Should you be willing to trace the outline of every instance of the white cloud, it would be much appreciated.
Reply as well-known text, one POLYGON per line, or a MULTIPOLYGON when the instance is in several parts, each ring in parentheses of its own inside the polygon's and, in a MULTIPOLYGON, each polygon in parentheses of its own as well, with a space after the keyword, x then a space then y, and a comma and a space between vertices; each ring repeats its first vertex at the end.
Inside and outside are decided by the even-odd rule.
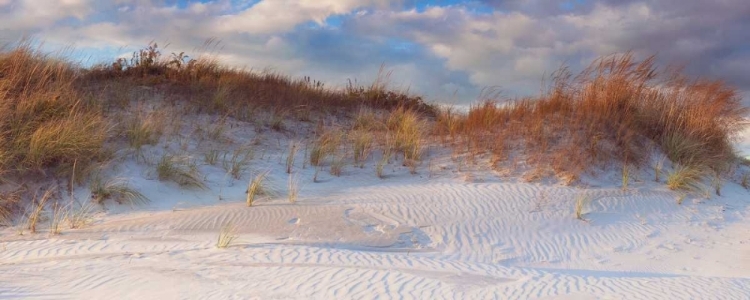
POLYGON ((255 34, 271 34, 289 31, 298 25, 311 21, 321 24, 330 16, 349 13, 360 7, 386 3, 388 1, 378 0, 267 0, 263 0, 238 14, 225 15, 216 20, 216 28, 222 32, 237 32, 255 34))

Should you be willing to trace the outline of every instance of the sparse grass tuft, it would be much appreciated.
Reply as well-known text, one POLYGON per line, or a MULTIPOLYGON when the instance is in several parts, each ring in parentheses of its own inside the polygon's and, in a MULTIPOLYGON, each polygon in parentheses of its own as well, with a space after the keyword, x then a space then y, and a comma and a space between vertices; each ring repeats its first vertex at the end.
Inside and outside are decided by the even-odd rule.
POLYGON ((169 180, 177 183, 182 186, 193 188, 205 189, 206 187, 201 174, 198 170, 196 165, 189 156, 183 155, 177 156, 165 153, 156 165, 156 172, 159 180, 164 181, 169 180))
POLYGON ((365 162, 368 158, 371 152, 374 143, 374 139, 373 135, 369 132, 361 130, 353 130, 349 134, 350 139, 353 144, 353 152, 354 164, 363 169, 365 162))
POLYGON ((86 201, 82 203, 79 203, 75 201, 71 201, 70 205, 66 209, 65 219, 67 222, 70 229, 76 229, 81 228, 85 226, 91 222, 93 218, 93 214, 95 210, 95 204, 91 202, 86 201))
POLYGON ((50 199, 54 197, 55 188, 49 186, 44 192, 38 199, 36 194, 32 202, 32 207, 27 217, 27 223, 26 228, 32 233, 36 233, 37 229, 37 225, 40 220, 43 211, 47 203, 50 199))
POLYGON ((295 141, 292 141, 289 146, 286 161, 286 173, 291 175, 294 164, 297 152, 299 148, 299 143, 295 141))
POLYGON ((153 145, 157 143, 162 133, 162 129, 165 123, 165 116, 159 112, 153 112, 146 115, 142 113, 137 113, 125 122, 124 134, 131 148, 132 148, 139 152, 144 145, 153 145))
POLYGON ((255 201, 257 196, 265 193, 264 183, 269 171, 263 171, 255 176, 248 184, 248 188, 246 192, 246 203, 248 207, 251 207, 255 201))
POLYGON ((314 142, 310 151, 310 164, 313 166, 320 166, 327 157, 337 151, 342 141, 343 137, 343 133, 338 129, 334 128, 329 130, 324 131, 314 142))
POLYGON ((97 175, 91 182, 91 190, 92 200, 94 203, 101 204, 106 200, 111 199, 120 204, 127 203, 131 205, 143 204, 149 202, 148 198, 134 188, 130 187, 126 179, 122 178, 117 178, 103 179, 97 175))
POLYGON ((252 148, 239 148, 234 151, 229 159, 227 159, 227 153, 224 154, 223 161, 222 165, 225 171, 229 174, 235 179, 240 179, 242 174, 247 168, 254 155, 252 148))
POLYGON ((290 203, 294 203, 296 202, 299 195, 300 189, 300 180, 299 176, 293 174, 289 174, 288 183, 288 198, 290 203))
POLYGON ((743 188, 748 189, 750 189, 750 173, 743 173, 740 179, 740 184, 743 188))
POLYGON ((576 196, 575 201, 575 215, 576 219, 580 220, 584 220, 584 214, 585 216, 584 210, 589 203, 591 199, 587 196, 581 193, 576 196))
POLYGON ((225 249, 231 246, 232 242, 236 240, 238 237, 236 234, 236 230, 234 226, 230 223, 229 223, 221 227, 217 242, 216 247, 220 249, 225 249))

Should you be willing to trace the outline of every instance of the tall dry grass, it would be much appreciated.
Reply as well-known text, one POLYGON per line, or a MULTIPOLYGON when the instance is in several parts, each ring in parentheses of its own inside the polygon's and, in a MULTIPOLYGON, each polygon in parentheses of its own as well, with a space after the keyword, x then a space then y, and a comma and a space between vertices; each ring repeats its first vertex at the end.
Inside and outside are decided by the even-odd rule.
POLYGON ((83 93, 76 88, 80 73, 72 63, 42 53, 34 48, 28 43, 23 43, 9 50, 0 50, 0 172, 24 173, 30 171, 43 171, 69 169, 74 163, 82 167, 100 157, 104 156, 103 145, 109 134, 109 125, 96 106, 86 101, 83 93))
POLYGON ((614 164, 641 167, 647 162, 655 149, 659 149, 674 163, 702 170, 723 171, 736 160, 730 138, 742 128, 741 122, 747 111, 736 91, 720 81, 687 78, 676 69, 656 69, 653 56, 639 61, 630 53, 600 58, 575 77, 565 68, 557 71, 548 90, 540 97, 522 99, 503 103, 490 99, 471 107, 467 114, 457 117, 450 111, 439 114, 437 132, 458 142, 462 151, 473 153, 491 153, 507 158, 508 145, 515 151, 520 152, 534 168, 539 168, 544 175, 557 175, 561 177, 577 178, 583 171, 614 164))

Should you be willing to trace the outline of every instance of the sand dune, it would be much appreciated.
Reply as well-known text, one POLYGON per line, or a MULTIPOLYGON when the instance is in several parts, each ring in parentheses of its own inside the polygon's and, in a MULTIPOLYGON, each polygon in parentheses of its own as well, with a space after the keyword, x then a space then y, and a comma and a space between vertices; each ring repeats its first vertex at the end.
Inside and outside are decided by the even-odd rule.
POLYGON ((6 231, 0 254, 0 294, 4 298, 98 298, 106 295, 121 298, 202 298, 315 299, 395 297, 400 298, 453 298, 478 299, 494 298, 643 299, 744 299, 750 294, 750 252, 748 192, 736 186, 728 186, 724 196, 677 205, 674 194, 645 180, 626 193, 615 187, 586 189, 488 180, 481 183, 468 183, 448 175, 431 180, 403 175, 405 180, 380 180, 370 174, 354 174, 352 179, 368 182, 364 187, 342 187, 346 181, 330 182, 293 205, 281 198, 266 200, 251 208, 237 201, 175 210, 161 210, 110 214, 88 227, 51 238, 40 235, 15 236, 6 231), (240 237, 230 248, 221 250, 214 247, 219 228, 228 223, 234 224, 240 237), (586 222, 573 218, 574 196, 580 192, 594 199, 587 209, 586 222))

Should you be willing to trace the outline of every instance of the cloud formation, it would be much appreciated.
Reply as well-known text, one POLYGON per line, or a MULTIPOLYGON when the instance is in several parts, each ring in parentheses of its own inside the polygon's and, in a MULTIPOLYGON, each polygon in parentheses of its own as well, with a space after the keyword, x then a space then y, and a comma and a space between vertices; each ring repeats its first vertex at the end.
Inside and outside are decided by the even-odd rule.
POLYGON ((578 70, 598 56, 631 50, 639 56, 657 54, 661 63, 685 64, 691 75, 721 78, 745 91, 750 88, 750 29, 750 7, 745 0, 701 1, 662 0, 577 0, 563 1, 517 0, 432 1, 422 0, 322 0, 190 1, 124 0, 102 1, 78 0, 47 1, 43 0, 0 0, 0 40, 11 41, 29 33, 49 45, 73 45, 98 59, 126 53, 151 41, 171 44, 167 50, 193 53, 209 38, 220 40, 220 47, 216 49, 224 63, 257 68, 271 68, 298 76, 309 75, 335 86, 343 86, 350 77, 365 82, 374 78, 382 63, 392 71, 394 84, 424 94, 438 102, 471 101, 485 86, 498 86, 509 96, 522 96, 538 93, 542 78, 563 64, 578 70))

